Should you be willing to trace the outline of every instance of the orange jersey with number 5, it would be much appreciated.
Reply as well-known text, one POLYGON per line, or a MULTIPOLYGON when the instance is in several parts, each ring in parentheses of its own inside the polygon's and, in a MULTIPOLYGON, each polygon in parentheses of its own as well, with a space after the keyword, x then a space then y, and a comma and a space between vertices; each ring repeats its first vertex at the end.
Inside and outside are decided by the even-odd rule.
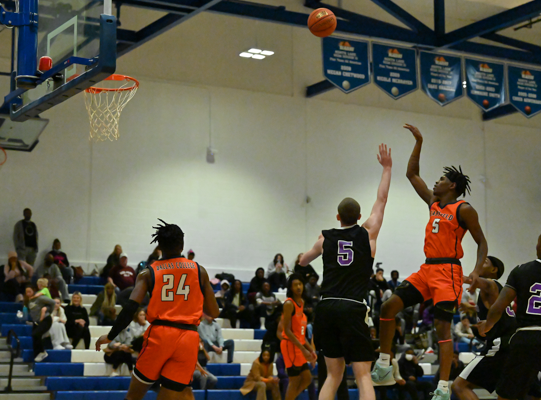
POLYGON ((155 261, 148 267, 151 273, 153 286, 147 312, 147 318, 149 322, 156 320, 164 320, 179 323, 194 325, 199 325, 203 310, 203 306, 204 298, 201 285, 200 276, 200 267, 196 262, 180 257, 155 261))
MULTIPOLYGON (((306 335, 307 319, 306 315, 304 313, 304 303, 300 306, 291 298, 287 298, 286 301, 290 300, 294 305, 294 313, 291 318, 291 330, 294 335, 299 341, 300 343, 304 345, 306 340, 305 335, 306 335)), ((282 333, 283 340, 289 340, 289 338, 286 334, 284 326, 282 333)), ((282 315, 282 322, 284 317, 282 315)))
POLYGON ((451 203, 442 208, 439 202, 433 203, 430 207, 430 219, 426 227, 425 242, 424 250, 426 258, 449 258, 460 259, 464 256, 461 242, 467 230, 465 227, 460 225, 459 219, 460 207, 467 202, 461 200, 454 203, 451 203))

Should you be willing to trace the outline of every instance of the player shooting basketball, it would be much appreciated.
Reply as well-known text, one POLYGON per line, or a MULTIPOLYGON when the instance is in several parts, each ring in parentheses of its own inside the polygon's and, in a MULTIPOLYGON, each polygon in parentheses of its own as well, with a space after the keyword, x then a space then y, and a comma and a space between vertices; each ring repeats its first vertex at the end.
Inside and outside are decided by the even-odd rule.
POLYGON ((161 386, 157 400, 195 399, 189 386, 196 366, 199 344, 199 335, 197 330, 204 308, 206 314, 216 318, 220 312, 206 270, 195 262, 182 257, 184 232, 176 225, 168 224, 160 220, 164 224, 158 226, 152 243, 157 242, 163 255, 162 259, 154 262, 138 275, 135 287, 128 302, 121 311, 108 335, 102 335, 96 343, 96 350, 100 352, 102 344, 110 343, 132 320, 147 292, 152 294, 146 315, 151 325, 145 332, 143 345, 134 370, 126 400, 141 400, 155 381, 160 380, 161 386))
POLYGON ((435 308, 434 321, 438 338, 440 357, 440 380, 434 394, 433 400, 448 400, 450 396, 448 382, 453 354, 453 347, 450 328, 452 319, 462 295, 462 269, 460 260, 463 256, 461 241, 468 229, 478 246, 476 267, 469 277, 471 281, 470 292, 478 286, 478 280, 487 256, 488 246, 478 220, 478 215, 473 207, 458 197, 470 192, 470 181, 460 168, 446 167, 444 175, 436 182, 432 190, 428 189, 427 185, 419 175, 419 162, 423 139, 419 129, 407 123, 404 127, 412 133, 416 142, 408 163, 407 176, 417 193, 429 207, 430 218, 426 228, 425 249, 426 260, 419 272, 413 274, 400 285, 390 299, 382 305, 380 319, 380 339, 381 351, 372 373, 373 381, 382 385, 391 385, 395 383, 390 364, 390 356, 392 340, 395 332, 395 315, 404 308, 433 298, 435 308))

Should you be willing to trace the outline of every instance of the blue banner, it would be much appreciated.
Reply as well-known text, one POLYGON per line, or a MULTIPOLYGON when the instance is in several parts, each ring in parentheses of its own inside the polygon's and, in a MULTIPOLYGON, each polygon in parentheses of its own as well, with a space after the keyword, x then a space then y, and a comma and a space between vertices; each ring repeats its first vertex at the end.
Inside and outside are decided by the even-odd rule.
POLYGON ((520 113, 529 118, 541 112, 541 71, 523 67, 517 67, 508 65, 508 82, 510 102, 520 113))
POLYGON ((466 81, 467 87, 467 96, 485 112, 498 107, 505 102, 504 64, 477 60, 465 58, 466 81))
POLYGON ((322 39, 323 69, 325 78, 346 94, 370 83, 370 74, 368 48, 368 42, 357 41, 342 39, 334 37, 326 37, 322 39))
POLYGON ((418 88, 417 75, 416 51, 411 49, 374 43, 372 45, 372 56, 374 72, 374 83, 378 86, 390 96, 394 99, 400 98, 414 91, 418 88))
POLYGON ((441 106, 444 106, 464 95, 461 76, 462 74, 462 58, 443 54, 427 52, 420 52, 420 69, 421 89, 433 100, 441 106))

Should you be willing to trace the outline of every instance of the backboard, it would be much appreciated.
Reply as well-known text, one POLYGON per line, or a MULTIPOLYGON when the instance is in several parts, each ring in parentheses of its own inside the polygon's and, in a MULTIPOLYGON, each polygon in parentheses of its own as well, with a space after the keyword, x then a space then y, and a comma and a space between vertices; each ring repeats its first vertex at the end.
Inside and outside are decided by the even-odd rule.
POLYGON ((114 73, 116 68, 116 18, 111 15, 111 0, 19 0, 19 14, 28 12, 32 15, 32 7, 37 6, 38 21, 37 26, 22 26, 18 28, 18 43, 15 53, 16 67, 12 79, 12 90, 5 98, 4 108, 8 107, 11 119, 15 121, 25 121, 62 102, 114 73), (52 57, 52 68, 47 71, 37 71, 40 58, 45 56, 52 57))

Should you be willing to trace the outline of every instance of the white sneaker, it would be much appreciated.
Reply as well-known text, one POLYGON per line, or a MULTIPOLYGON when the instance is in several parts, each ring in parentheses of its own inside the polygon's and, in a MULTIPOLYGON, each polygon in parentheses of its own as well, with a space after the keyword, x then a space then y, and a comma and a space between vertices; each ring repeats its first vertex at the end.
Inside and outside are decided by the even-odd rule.
POLYGON ((64 347, 62 348, 70 350, 74 348, 73 347, 72 345, 68 343, 65 343, 61 345, 64 347))
POLYGON ((46 351, 39 353, 35 358, 34 362, 40 362, 44 360, 44 359, 48 357, 48 353, 46 351))
POLYGON ((110 376, 113 377, 121 376, 119 375, 121 374, 117 371, 113 370, 110 376))
POLYGON ((58 346, 54 346, 53 349, 54 350, 64 350, 65 348, 61 345, 56 345, 58 346))

